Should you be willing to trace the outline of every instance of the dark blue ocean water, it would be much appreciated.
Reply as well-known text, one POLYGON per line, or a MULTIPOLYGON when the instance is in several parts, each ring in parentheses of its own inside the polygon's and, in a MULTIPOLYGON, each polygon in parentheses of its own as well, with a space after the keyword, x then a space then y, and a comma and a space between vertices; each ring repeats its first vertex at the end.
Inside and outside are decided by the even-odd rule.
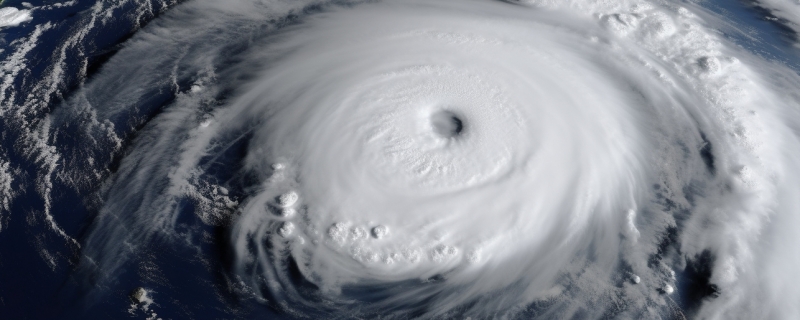
MULTIPOLYGON (((207 234, 207 239, 196 239, 202 250, 178 246, 169 241, 153 241, 147 250, 126 263, 116 279, 98 288, 81 264, 82 249, 59 236, 44 221, 44 203, 37 181, 43 173, 41 164, 19 147, 20 132, 15 131, 19 123, 12 124, 0 117, 0 147, 16 172, 13 187, 17 195, 12 203, 9 215, 3 218, 0 234, 0 319, 113 319, 146 318, 154 313, 161 319, 277 319, 290 317, 262 304, 239 298, 227 271, 229 260, 226 226, 206 226, 191 212, 195 209, 189 201, 183 204, 179 225, 196 234, 207 234), (148 312, 139 309, 129 312, 131 302, 129 295, 138 287, 148 288, 155 302, 148 312)), ((132 15, 143 2, 127 1, 114 11, 110 22, 101 27, 88 29, 88 35, 67 50, 63 86, 50 97, 29 97, 28 90, 53 66, 52 55, 67 38, 72 36, 91 18, 90 10, 96 1, 77 0, 75 5, 33 12, 33 20, 16 27, 0 29, 0 46, 6 46, 33 33, 38 25, 51 23, 55 26, 42 34, 36 47, 28 53, 23 76, 17 77, 13 86, 20 104, 26 99, 39 98, 50 102, 26 116, 31 119, 56 111, 60 103, 87 79, 79 76, 84 56, 88 62, 88 79, 135 33, 162 12, 156 9, 152 14, 132 15)), ((771 19, 768 12, 745 1, 714 0, 699 3, 728 23, 729 28, 721 30, 738 45, 760 56, 783 63, 800 72, 800 55, 795 45, 797 35, 784 25, 771 19)), ((98 191, 95 185, 79 190, 53 179, 52 215, 64 232, 81 243, 91 229, 97 208, 93 194, 98 191)), ((118 119, 119 134, 129 140, 135 138, 135 132, 175 96, 171 91, 154 92, 149 105, 142 106, 134 119, 118 119)), ((703 290, 704 271, 701 266, 679 275, 679 290, 685 299, 677 299, 683 308, 692 308, 696 303, 693 291, 703 290)), ((55 142, 67 150, 82 142, 76 132, 75 139, 55 142)), ((227 159, 217 159, 221 164, 238 160, 237 146, 231 146, 227 159)), ((114 157, 105 159, 113 173, 125 148, 114 157)), ((5 1, 2 5, 23 8, 22 1, 5 1)), ((54 4, 54 1, 29 1, 35 7, 54 4)), ((16 50, 6 50, 0 54, 0 60, 6 60, 16 50)), ((64 127, 65 137, 80 128, 64 127)))
MULTIPOLYGON (((129 296, 136 287, 147 287, 157 302, 150 307, 162 319, 223 318, 272 318, 270 309, 256 310, 231 298, 219 278, 224 276, 224 254, 224 229, 207 227, 195 219, 189 207, 184 224, 188 228, 204 228, 220 240, 204 246, 202 256, 215 264, 207 267, 199 263, 198 254, 181 247, 155 241, 145 255, 128 263, 114 281, 98 289, 90 278, 79 272, 81 249, 55 234, 43 217, 44 201, 37 189, 36 178, 42 174, 41 167, 17 147, 20 135, 9 130, 13 126, 0 117, 0 147, 19 173, 12 186, 17 193, 0 234, 0 319, 109 319, 144 318, 154 314, 140 310, 129 312, 131 301, 129 296), (157 272, 142 272, 147 267, 158 268, 157 272)), ((105 27, 87 29, 90 34, 67 49, 64 86, 39 113, 55 112, 61 102, 85 80, 78 76, 84 56, 88 63, 88 79, 120 48, 126 40, 152 19, 157 18, 159 11, 133 19, 129 16, 141 3, 128 1, 112 12, 114 17, 105 27)), ((28 62, 25 66, 26 77, 18 77, 15 85, 21 105, 28 89, 32 88, 31 80, 41 79, 53 63, 52 55, 68 37, 72 36, 92 18, 90 11, 95 2, 82 0, 73 5, 55 9, 34 11, 32 21, 13 27, 0 30, 0 45, 10 44, 33 33, 37 25, 52 23, 55 27, 43 33, 36 48, 27 54, 28 62)), ((90 230, 96 210, 82 192, 94 192, 91 187, 79 191, 54 179, 53 216, 65 233, 76 239, 83 239, 90 230)), ((159 113, 159 108, 172 98, 170 93, 153 99, 144 119, 159 113)), ((22 1, 5 1, 2 5, 23 8, 22 1)), ((56 3, 52 1, 31 1, 34 7, 56 3)), ((7 59, 15 50, 6 50, 0 54, 0 59, 7 59)))

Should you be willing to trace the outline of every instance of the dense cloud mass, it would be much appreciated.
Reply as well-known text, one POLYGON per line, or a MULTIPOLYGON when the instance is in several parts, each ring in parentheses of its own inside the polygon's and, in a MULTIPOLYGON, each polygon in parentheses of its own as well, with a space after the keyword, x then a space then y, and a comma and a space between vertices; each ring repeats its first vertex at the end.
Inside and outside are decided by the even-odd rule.
MULTIPOLYGON (((83 312, 107 301, 110 292, 133 292, 130 313, 158 317, 169 303, 159 301, 159 290, 172 292, 175 305, 191 304, 192 298, 179 296, 181 284, 169 278, 155 248, 180 247, 211 275, 205 280, 230 317, 256 318, 265 309, 283 318, 407 318, 800 319, 800 290, 793 277, 800 266, 800 135, 800 80, 791 60, 760 55, 726 36, 731 22, 699 3, 675 1, 526 1, 450 0, 364 1, 194 0, 179 4, 122 2, 116 7, 92 6, 80 21, 91 26, 63 41, 39 82, 26 82, 27 54, 54 24, 41 24, 4 53, 1 116, 8 150, 0 150, 0 236, 14 219, 47 226, 47 237, 60 239, 61 247, 36 246, 53 271, 65 267, 83 312), (137 9, 124 17, 137 31, 105 58, 74 64, 64 62, 95 29, 111 28, 114 13, 130 6, 137 9), (60 226, 59 203, 74 192, 92 218, 81 233, 60 226), (25 185, 44 203, 16 217, 25 185), (139 272, 134 286, 118 288, 130 272, 139 272), (168 289, 146 289, 158 283, 168 289)), ((757 4, 789 30, 796 27, 799 4, 772 0, 757 4)), ((27 22, 42 8, 23 11, 27 22)))

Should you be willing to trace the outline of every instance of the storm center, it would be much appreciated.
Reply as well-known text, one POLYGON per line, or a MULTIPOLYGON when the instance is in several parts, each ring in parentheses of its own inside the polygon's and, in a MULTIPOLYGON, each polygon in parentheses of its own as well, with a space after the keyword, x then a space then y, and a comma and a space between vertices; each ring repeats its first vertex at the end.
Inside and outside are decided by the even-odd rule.
POLYGON ((463 122, 457 115, 449 111, 438 111, 431 116, 431 125, 434 132, 438 135, 444 138, 454 138, 460 135, 463 130, 463 122))

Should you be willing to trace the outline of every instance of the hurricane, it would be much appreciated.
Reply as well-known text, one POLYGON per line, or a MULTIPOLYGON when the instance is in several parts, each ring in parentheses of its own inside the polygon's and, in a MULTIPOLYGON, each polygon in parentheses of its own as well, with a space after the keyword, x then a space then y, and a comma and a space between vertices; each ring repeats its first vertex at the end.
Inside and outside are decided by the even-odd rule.
POLYGON ((0 316, 33 319, 717 319, 800 319, 800 289, 794 277, 800 265, 800 62, 800 3, 792 0, 747 1, 527 0, 298 0, 72 1, 57 3, 4 2, 0 11, 0 141, 0 316))

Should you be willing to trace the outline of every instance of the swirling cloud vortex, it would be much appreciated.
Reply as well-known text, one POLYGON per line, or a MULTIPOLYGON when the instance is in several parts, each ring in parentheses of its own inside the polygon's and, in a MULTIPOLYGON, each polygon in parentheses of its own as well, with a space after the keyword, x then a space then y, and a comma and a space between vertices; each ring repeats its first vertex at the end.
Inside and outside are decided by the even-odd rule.
MULTIPOLYGON (((218 146, 248 137, 241 171, 256 181, 236 204, 230 237, 234 259, 233 273, 258 297, 293 314, 315 316, 346 310, 353 316, 384 314, 417 317, 597 317, 606 316, 655 317, 679 313, 670 295, 680 287, 682 268, 703 255, 711 256, 715 295, 693 313, 711 318, 747 314, 755 318, 796 316, 800 291, 782 282, 799 263, 790 226, 797 226, 797 185, 790 182, 798 172, 797 139, 787 118, 796 117, 797 101, 785 93, 797 88, 796 75, 728 44, 711 32, 700 8, 642 2, 591 2, 390 1, 325 7, 250 44, 235 66, 197 83, 174 103, 188 111, 201 97, 228 90, 214 79, 238 79, 225 102, 196 120, 196 111, 163 115, 161 124, 192 123, 187 129, 156 135, 155 141, 181 141, 178 155, 169 147, 150 149, 150 154, 169 153, 175 168, 150 174, 169 178, 174 188, 157 197, 176 197, 208 172, 197 162, 222 152, 218 146)), ((202 9, 209 19, 233 24, 280 16, 293 5, 250 6, 239 3, 224 8, 201 1, 174 10, 202 9)), ((140 146, 127 159, 145 159, 140 146)), ((106 207, 123 200, 112 191, 106 207)), ((123 169, 121 175, 135 175, 137 169, 123 169)), ((153 214, 139 213, 140 224, 153 214)))

